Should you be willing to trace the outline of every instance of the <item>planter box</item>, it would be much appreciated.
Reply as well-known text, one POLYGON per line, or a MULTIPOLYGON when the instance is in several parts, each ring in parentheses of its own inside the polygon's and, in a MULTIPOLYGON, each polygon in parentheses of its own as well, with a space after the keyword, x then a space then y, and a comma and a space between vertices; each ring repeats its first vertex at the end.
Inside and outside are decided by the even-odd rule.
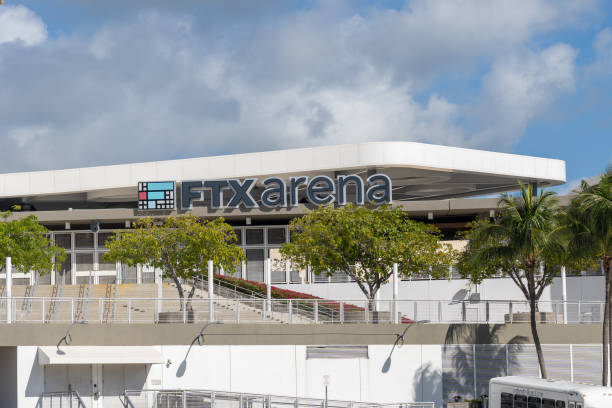
MULTIPOLYGON (((555 322, 555 317, 554 313, 550 312, 536 312, 536 322, 541 324, 544 323, 548 323, 555 322)), ((520 313, 512 313, 512 323, 530 323, 530 312, 522 312, 520 313)), ((505 313, 504 318, 505 323, 510 323, 510 315, 505 313)), ((563 321, 561 320, 558 317, 557 321, 563 321)))
MULTIPOLYGON (((172 312, 159 312, 158 317, 157 323, 184 323, 184 315, 182 311, 176 311, 172 312)), ((188 310, 186 316, 186 323, 194 323, 194 314, 192 310, 188 310)))

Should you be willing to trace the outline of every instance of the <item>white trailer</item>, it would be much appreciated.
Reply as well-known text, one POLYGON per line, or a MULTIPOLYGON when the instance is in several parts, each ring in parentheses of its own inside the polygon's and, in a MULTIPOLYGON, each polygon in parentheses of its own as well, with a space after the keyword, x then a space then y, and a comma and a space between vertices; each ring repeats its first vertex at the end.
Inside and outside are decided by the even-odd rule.
POLYGON ((489 394, 489 408, 612 408, 612 387, 589 385, 564 381, 543 379, 530 377, 509 376, 507 377, 498 377, 490 379, 489 394))

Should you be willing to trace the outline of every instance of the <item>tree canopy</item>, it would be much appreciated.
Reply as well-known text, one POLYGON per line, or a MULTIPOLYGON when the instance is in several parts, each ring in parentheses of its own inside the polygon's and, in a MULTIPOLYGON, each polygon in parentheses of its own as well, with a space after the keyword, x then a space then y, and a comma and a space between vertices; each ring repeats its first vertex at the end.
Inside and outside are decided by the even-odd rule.
POLYGON ((612 312, 612 167, 609 167, 601 177, 598 183, 590 186, 584 179, 566 211, 565 223, 570 237, 569 246, 569 258, 573 266, 582 264, 597 268, 601 264, 605 279, 605 302, 602 339, 603 345, 602 385, 608 386, 608 369, 610 362, 609 349, 608 345, 612 342, 612 327, 610 320, 612 312))
POLYGON ((32 215, 17 219, 7 220, 11 212, 5 212, 0 215, 2 221, 0 224, 0 269, 4 271, 6 267, 6 257, 10 256, 13 267, 19 271, 26 273, 30 271, 34 271, 42 275, 50 272, 56 269, 66 257, 64 249, 57 247, 49 238, 49 231, 39 223, 36 217, 32 215))
MULTIPOLYGON (((120 261, 130 266, 140 264, 162 269, 164 277, 170 278, 175 282, 180 298, 185 298, 181 280, 197 277, 207 268, 207 262, 211 259, 216 267, 221 267, 230 272, 244 259, 244 252, 236 245, 237 237, 232 227, 221 218, 216 218, 212 221, 202 220, 190 214, 157 220, 152 218, 144 218, 137 221, 133 229, 116 231, 114 238, 106 242, 109 250, 103 258, 108 262, 120 261)), ((193 297, 195 285, 187 297, 193 297)))
POLYGON ((513 197, 507 193, 501 196, 499 202, 499 212, 494 220, 478 220, 472 223, 471 228, 465 233, 468 243, 458 265, 461 274, 476 284, 484 279, 500 273, 511 278, 524 295, 530 306, 531 329, 540 365, 542 376, 546 378, 546 371, 536 326, 537 303, 546 287, 551 284, 562 263, 567 259, 566 250, 566 239, 557 200, 553 192, 545 191, 538 197, 532 189, 531 185, 527 186, 520 184, 520 197, 513 197))
POLYGON ((338 271, 342 271, 355 280, 368 299, 373 300, 380 286, 388 281, 392 274, 393 263, 398 263, 400 273, 406 277, 427 273, 437 277, 447 277, 449 265, 453 262, 454 252, 451 247, 440 242, 439 230, 435 226, 426 224, 409 219, 401 209, 383 206, 374 209, 350 204, 343 207, 322 206, 300 218, 293 219, 290 224, 291 242, 283 245, 280 250, 281 254, 302 269, 309 267, 312 272, 318 275, 330 275, 338 271))

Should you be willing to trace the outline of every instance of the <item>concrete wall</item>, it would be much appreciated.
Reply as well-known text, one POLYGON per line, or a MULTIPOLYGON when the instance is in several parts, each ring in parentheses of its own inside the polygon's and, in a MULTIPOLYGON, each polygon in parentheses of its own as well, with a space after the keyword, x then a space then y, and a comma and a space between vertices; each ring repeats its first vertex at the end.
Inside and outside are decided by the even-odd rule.
POLYGON ((24 347, 17 347, 17 365, 16 369, 17 389, 17 407, 34 407, 38 401, 40 395, 44 390, 44 368, 38 364, 37 357, 37 347, 29 346, 24 347))
POLYGON ((0 360, 3 374, 0 381, 0 401, 2 401, 3 406, 16 406, 17 386, 17 378, 19 377, 11 373, 17 373, 17 347, 0 347, 0 360))
MULTIPOLYGON (((49 366, 45 370, 36 363, 36 346, 18 347, 19 360, 24 364, 18 370, 18 388, 19 407, 34 407, 41 392, 52 383, 53 390, 67 390, 69 382, 77 389, 88 406, 100 408, 118 405, 118 396, 122 390, 159 389, 194 389, 295 396, 302 398, 324 398, 323 375, 330 376, 329 399, 336 399, 385 403, 423 401, 435 401, 437 407, 444 407, 443 402, 454 395, 473 397, 486 393, 490 377, 502 375, 538 376, 537 361, 533 345, 514 341, 505 345, 478 344, 477 335, 472 345, 406 345, 394 349, 389 345, 368 345, 368 358, 346 358, 342 359, 306 358, 306 345, 207 345, 193 347, 188 355, 189 345, 156 346, 168 363, 143 367, 139 365, 114 365, 101 367, 94 365, 49 366), (93 398, 90 388, 92 373, 98 373, 93 381, 103 384, 100 399, 93 398), (107 392, 109 382, 115 384, 114 392, 107 392), (77 378, 69 373, 83 373, 77 378)), ((601 347, 597 344, 543 344, 543 350, 551 378, 598 383, 601 371, 601 347)))
MULTIPOLYGON (((423 280, 401 281, 399 285, 399 299, 412 300, 459 300, 468 299, 471 295, 484 300, 519 300, 524 299, 524 295, 510 278, 496 278, 494 279, 486 279, 481 285, 475 285, 464 279, 442 280, 423 280)), ((313 283, 311 284, 294 284, 274 285, 279 287, 310 294, 324 298, 342 300, 365 300, 365 297, 359 288, 355 283, 313 283)), ((569 276, 567 280, 567 289, 568 301, 600 301, 604 299, 604 276, 569 276)), ((545 290, 541 298, 542 301, 558 301, 562 300, 561 278, 554 278, 552 285, 545 290)), ((392 284, 388 283, 380 288, 379 295, 381 300, 392 299, 392 284)))
POLYGON ((171 360, 172 364, 152 367, 149 383, 156 383, 160 380, 163 388, 184 388, 209 389, 317 398, 324 398, 323 375, 330 375, 329 398, 334 399, 385 402, 402 402, 418 400, 441 401, 441 388, 435 385, 442 379, 428 377, 423 381, 421 367, 428 366, 441 373, 441 345, 410 345, 394 351, 391 367, 388 372, 382 374, 382 368, 390 352, 390 346, 373 345, 369 347, 369 358, 329 359, 306 359, 306 346, 212 346, 194 347, 185 361, 186 346, 161 346, 164 357, 171 360))
MULTIPOLYGON (((317 398, 324 398, 323 375, 330 375, 329 398, 336 399, 381 402, 435 401, 440 404, 442 400, 442 378, 441 345, 408 345, 394 350, 389 370, 383 374, 382 368, 390 353, 390 346, 374 345, 369 347, 369 358, 325 359, 306 359, 306 346, 281 345, 277 346, 208 346, 194 347, 186 358, 188 346, 156 346, 171 363, 150 366, 146 383, 147 387, 154 389, 204 389, 317 398)), ((17 392, 20 407, 34 407, 40 394, 45 388, 45 371, 36 361, 36 346, 18 347, 19 363, 17 379, 20 383, 17 392)), ((62 371, 59 365, 53 370, 48 370, 47 375, 62 371)), ((88 390, 78 390, 84 398, 90 394, 88 390)), ((54 377, 55 388, 58 388, 60 379, 54 377)), ((83 366, 87 371, 91 366, 83 366)), ((65 390, 69 386, 66 379, 65 390)), ((1 406, 16 406, 7 404, 1 406)))

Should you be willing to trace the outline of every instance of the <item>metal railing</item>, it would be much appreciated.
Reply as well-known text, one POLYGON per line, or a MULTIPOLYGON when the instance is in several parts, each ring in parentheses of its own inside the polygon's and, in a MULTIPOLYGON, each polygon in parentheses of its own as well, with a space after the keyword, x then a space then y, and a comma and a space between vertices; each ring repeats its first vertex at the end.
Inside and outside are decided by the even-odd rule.
POLYGON ((229 408, 345 408, 435 408, 435 404, 431 402, 381 404, 377 403, 330 400, 284 396, 202 390, 138 390, 125 392, 122 398, 123 407, 128 408, 229 408))
MULTIPOLYGON (((251 290, 224 279, 213 278, 213 294, 226 299, 248 299, 253 300, 258 299, 267 299, 263 293, 251 290)), ((326 320, 339 320, 339 309, 330 307, 326 304, 324 299, 320 299, 317 309, 318 314, 326 320)), ((201 292, 208 291, 208 276, 201 276, 186 284, 195 285, 201 292)), ((293 312, 307 318, 311 318, 314 311, 306 304, 301 307, 294 308, 293 312)), ((348 308, 352 307, 349 304, 348 308)))
POLYGON ((37 403, 36 408, 87 408, 80 396, 78 391, 64 391, 62 392, 46 392, 41 394, 37 403))
MULTIPOLYGON (((323 323, 391 323, 395 321, 395 310, 399 324, 414 321, 434 323, 529 323, 529 304, 525 301, 491 301, 405 300, 376 300, 376 311, 370 310, 367 300, 284 299, 235 299, 217 298, 212 301, 204 299, 181 300, 177 298, 98 298, 86 299, 59 297, 52 298, 44 297, 5 297, 0 299, 0 322, 31 323, 73 323, 81 319, 77 302, 87 302, 88 311, 86 323, 197 323, 210 321, 212 308, 212 320, 230 323, 277 323, 300 324, 323 323), (115 311, 110 321, 104 312, 112 307, 115 311), (30 310, 24 310, 20 307, 24 301, 30 303, 30 310), (54 309, 54 319, 48 320, 50 307, 54 309), (6 316, 9 309, 12 316, 6 316), (9 301, 12 307, 7 308, 9 301)), ((604 302, 560 302, 540 301, 536 320, 541 323, 599 323, 603 322, 604 302)))

